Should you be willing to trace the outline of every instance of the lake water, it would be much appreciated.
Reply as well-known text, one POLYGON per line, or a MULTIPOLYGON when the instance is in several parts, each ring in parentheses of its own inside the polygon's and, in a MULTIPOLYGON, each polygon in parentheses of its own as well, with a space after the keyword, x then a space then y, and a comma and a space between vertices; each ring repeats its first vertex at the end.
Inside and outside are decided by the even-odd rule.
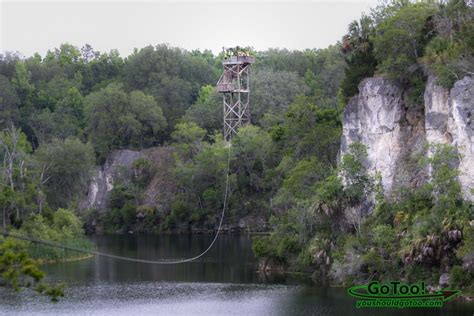
MULTIPOLYGON (((166 266, 132 263, 97 257, 78 261, 46 265, 41 268, 47 272, 49 281, 66 282, 65 298, 55 305, 46 298, 25 291, 17 293, 0 288, 0 314, 6 315, 196 315, 390 315, 474 315, 474 303, 449 302, 441 309, 386 309, 358 310, 354 307, 355 300, 348 296, 345 288, 319 288, 304 280, 298 280, 293 277, 265 277, 256 272, 257 262, 251 251, 251 238, 247 236, 225 235, 219 238, 214 248, 203 258, 196 262, 170 266, 166 266)), ((207 247, 213 236, 127 235, 123 236, 101 236, 95 238, 100 251, 120 255, 153 260, 184 258, 194 256, 207 247)))

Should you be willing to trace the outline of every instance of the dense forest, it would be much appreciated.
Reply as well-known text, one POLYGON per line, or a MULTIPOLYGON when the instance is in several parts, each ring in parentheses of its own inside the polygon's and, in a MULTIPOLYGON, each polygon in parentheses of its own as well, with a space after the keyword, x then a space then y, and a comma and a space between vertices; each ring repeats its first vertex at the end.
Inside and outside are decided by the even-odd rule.
MULTIPOLYGON (((414 191, 409 191, 392 200, 385 199, 378 179, 368 176, 365 170, 366 147, 353 143, 349 154, 338 157, 342 127, 341 114, 348 100, 358 93, 358 85, 365 77, 384 76, 406 90, 407 105, 421 107, 428 73, 436 75, 439 84, 448 88, 465 75, 472 75, 474 62, 474 10, 462 1, 452 0, 445 4, 398 1, 378 7, 349 25, 348 32, 336 45, 327 48, 296 51, 277 49, 258 51, 248 48, 258 61, 251 67, 251 125, 241 128, 232 141, 230 180, 231 194, 226 222, 235 222, 248 215, 266 219, 261 230, 271 230, 270 235, 254 239, 254 253, 263 260, 291 271, 310 272, 316 282, 327 281, 330 269, 336 269, 342 282, 349 284, 357 280, 394 278, 437 280, 442 267, 450 266, 452 286, 472 286, 472 275, 464 273, 460 265, 462 256, 473 247, 472 204, 462 200, 456 171, 449 166, 457 154, 448 146, 438 146, 430 162, 434 171, 432 181, 414 191), (375 195, 375 206, 370 216, 348 214, 345 210, 375 195), (435 243, 441 254, 435 259, 406 260, 407 256, 415 258, 427 242, 435 243), (456 229, 463 236, 456 242, 443 240, 443 233, 456 229)), ((222 135, 222 101, 214 87, 222 71, 223 54, 215 56, 211 51, 189 51, 167 45, 148 46, 122 58, 117 51, 97 52, 89 45, 79 48, 66 43, 42 56, 38 54, 27 58, 15 53, 4 53, 0 59, 0 152, 3 159, 0 183, 0 205, 3 227, 39 238, 91 247, 84 237, 84 223, 98 220, 107 232, 167 232, 195 227, 215 228, 223 201, 227 154, 222 135), (111 193, 109 211, 105 213, 79 209, 95 166, 103 164, 111 153, 119 149, 142 150, 154 147, 171 148, 175 165, 170 174, 178 189, 169 206, 163 209, 143 208, 139 202, 144 187, 150 180, 153 167, 145 158, 135 161, 132 180, 115 186, 111 193)), ((15 259, 27 266, 31 263, 27 257, 61 259, 68 255, 59 251, 12 242, 1 244, 0 255, 22 246, 28 254, 15 259)), ((0 272, 9 261, 0 261, 0 272)), ((10 280, 15 285, 18 276, 13 274, 10 280)), ((29 273, 37 282, 42 278, 29 273)))

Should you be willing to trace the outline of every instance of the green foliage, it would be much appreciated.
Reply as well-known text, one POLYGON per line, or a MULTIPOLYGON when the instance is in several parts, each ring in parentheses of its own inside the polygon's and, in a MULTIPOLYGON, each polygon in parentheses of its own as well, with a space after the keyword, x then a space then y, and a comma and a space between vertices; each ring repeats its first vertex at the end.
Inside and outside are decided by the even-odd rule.
POLYGON ((260 125, 264 127, 269 127, 277 123, 282 121, 282 115, 297 95, 305 93, 308 89, 304 83, 303 79, 299 77, 296 73, 288 71, 277 71, 272 68, 264 68, 252 74, 250 85, 252 104, 252 122, 260 125))
POLYGON ((309 159, 315 154, 322 163, 334 165, 339 147, 341 131, 341 120, 338 111, 334 109, 324 109, 314 104, 310 98, 298 96, 285 113, 286 118, 283 127, 285 133, 281 138, 288 149, 292 151, 296 160, 305 157, 309 159))
POLYGON ((415 4, 408 4, 396 11, 394 15, 386 18, 377 27, 376 34, 374 40, 374 52, 376 57, 380 63, 379 68, 380 71, 389 75, 389 77, 404 83, 408 82, 413 75, 417 76, 416 72, 419 68, 416 60, 422 56, 424 47, 432 35, 432 26, 428 24, 428 18, 436 12, 434 5, 423 3, 417 3, 415 4))
MULTIPOLYGON (((46 216, 40 215, 32 215, 23 222, 21 227, 18 231, 19 234, 34 238, 53 242, 84 249, 92 249, 93 245, 90 241, 84 238, 84 232, 82 228, 82 221, 75 215, 73 211, 64 209, 59 209, 51 215, 46 216)), ((29 256, 44 261, 58 261, 66 259, 74 258, 83 256, 83 254, 65 250, 61 248, 55 248, 22 241, 29 256)))
MULTIPOLYGON (((299 87, 305 90, 309 88, 308 92, 315 102, 325 107, 335 107, 335 97, 339 88, 340 83, 344 75, 344 59, 341 55, 339 45, 333 45, 323 49, 308 49, 304 51, 292 51, 285 49, 270 49, 264 52, 258 52, 255 67, 260 70, 273 69, 277 76, 280 72, 283 76, 289 72, 295 72, 299 77, 304 78, 304 82, 307 87, 299 87)), ((275 76, 275 86, 280 86, 279 79, 275 76)), ((293 85, 293 82, 287 82, 286 85, 293 85)), ((255 89, 251 87, 254 90, 258 88, 257 83, 255 83, 255 89)), ((270 95, 269 101, 271 102, 272 96, 270 95)), ((286 90, 286 86, 281 88, 286 90)), ((252 80, 258 80, 253 77, 252 80)), ((271 78, 270 74, 267 78, 271 78)))
POLYGON ((252 245, 252 249, 255 255, 259 257, 263 257, 275 259, 281 262, 285 262, 290 255, 299 253, 301 249, 300 244, 298 240, 295 236, 272 234, 271 236, 267 236, 263 237, 255 238, 252 245))
POLYGON ((471 225, 464 228, 464 238, 462 246, 458 249, 457 253, 457 257, 461 259, 470 255, 471 255, 472 252, 474 248, 474 226, 471 225))
POLYGON ((57 231, 62 234, 63 238, 68 239, 78 238, 82 236, 84 232, 82 228, 82 222, 72 211, 60 208, 53 214, 52 229, 57 231))
MULTIPOLYGON (((171 204, 171 213, 165 219, 163 226, 163 230, 170 230, 175 228, 179 225, 183 225, 187 226, 192 220, 191 215, 190 205, 182 201, 176 200, 171 204)), ((199 220, 199 217, 197 217, 196 220, 199 220)))
POLYGON ((274 150, 272 141, 268 133, 255 126, 250 125, 245 127, 240 128, 234 141, 233 150, 235 159, 232 162, 232 166, 238 171, 238 187, 245 188, 251 192, 258 192, 266 189, 267 184, 266 182, 269 170, 274 164, 273 154, 274 150))
POLYGON ((358 85, 364 78, 371 77, 375 73, 381 74, 398 83, 408 92, 407 100, 410 105, 422 105, 425 80, 421 62, 426 44, 434 37, 436 27, 433 16, 437 13, 438 7, 432 3, 412 3, 405 1, 394 1, 384 5, 381 5, 372 11, 371 16, 363 15, 359 21, 353 21, 349 26, 348 34, 343 37, 342 51, 346 57, 347 66, 344 79, 342 83, 341 88, 345 101, 358 92, 358 85))
POLYGON ((94 153, 91 144, 84 144, 79 140, 75 138, 68 138, 63 141, 55 140, 51 143, 40 146, 35 153, 34 158, 34 163, 37 168, 42 171, 42 176, 48 201, 53 207, 67 207, 82 195, 77 193, 84 192, 88 184, 92 170, 94 166, 94 153))
POLYGON ((366 161, 367 157, 367 150, 363 144, 357 142, 349 145, 349 152, 342 157, 342 161, 340 166, 342 175, 346 183, 345 190, 345 194, 351 203, 355 203, 361 200, 371 189, 371 180, 367 173, 366 161))
POLYGON ((195 155, 202 149, 203 141, 207 131, 200 127, 196 123, 190 122, 187 123, 180 123, 176 124, 176 129, 172 132, 171 137, 174 142, 174 146, 183 160, 191 159, 195 155))
POLYGON ((188 122, 193 122, 206 130, 210 134, 222 128, 222 98, 217 92, 214 86, 208 85, 201 87, 197 100, 187 109, 183 119, 188 122))
POLYGON ((129 94, 123 91, 122 85, 118 84, 110 84, 105 88, 93 93, 86 97, 86 102, 85 113, 87 124, 87 131, 90 139, 100 159, 104 159, 111 150, 130 147, 134 148, 153 145, 161 132, 166 126, 166 122, 161 109, 152 96, 149 96, 140 91, 134 91, 129 94))
MULTIPOLYGON (((214 223, 216 217, 210 214, 215 214, 217 210, 222 208, 223 196, 225 190, 225 186, 227 166, 229 149, 225 147, 224 141, 220 138, 214 139, 214 144, 199 140, 202 134, 203 130, 192 123, 187 123, 184 125, 178 125, 179 129, 173 137, 184 142, 190 141, 197 135, 197 142, 186 144, 181 143, 180 148, 187 149, 178 152, 176 166, 173 173, 179 187, 185 194, 176 196, 175 201, 181 201, 186 203, 179 203, 180 214, 185 212, 180 210, 187 207, 191 218, 198 219, 208 216, 209 222, 214 223), (181 136, 184 135, 193 135, 191 138, 181 136), (183 130, 192 131, 189 134, 183 130), (192 128, 190 130, 186 126, 192 128)), ((235 177, 230 176, 231 185, 235 185, 235 177)))
POLYGON ((0 74, 0 127, 5 128, 10 127, 11 123, 18 124, 19 116, 19 111, 18 107, 20 100, 13 86, 8 78, 0 74))
POLYGON ((437 83, 447 88, 451 88, 455 81, 460 79, 465 75, 472 75, 472 70, 474 66, 474 58, 473 54, 474 44, 474 8, 461 0, 451 0, 445 6, 440 6, 439 11, 435 18, 435 22, 437 34, 428 44, 425 50, 425 54, 422 61, 432 71, 437 75, 437 83))
POLYGON ((55 101, 54 100, 53 113, 48 107, 40 111, 36 119, 31 121, 31 125, 34 130, 39 143, 49 142, 55 138, 63 140, 72 136, 81 137, 84 125, 83 102, 83 98, 78 89, 79 88, 73 87, 66 88, 67 90, 59 100, 55 101))
POLYGON ((384 251, 390 253, 393 249, 395 245, 393 244, 396 242, 396 238, 394 229, 390 226, 386 225, 377 225, 373 230, 373 243, 378 247, 384 251))
POLYGON ((373 20, 364 14, 359 21, 353 21, 349 26, 348 34, 343 37, 342 51, 346 57, 347 66, 344 74, 344 78, 341 84, 342 95, 343 95, 346 102, 351 97, 358 93, 358 84, 364 79, 370 77, 374 74, 377 64, 373 51, 373 39, 374 31, 373 20))
POLYGON ((149 46, 139 50, 135 50, 133 54, 129 56, 124 66, 125 82, 128 88, 142 90, 148 94, 153 95, 163 109, 163 113, 170 125, 170 130, 174 129, 174 124, 182 117, 189 105, 194 102, 199 90, 202 86, 215 83, 218 79, 218 75, 213 67, 206 58, 206 55, 191 53, 178 48, 171 47, 167 45, 158 45, 155 47, 149 46))
POLYGON ((336 173, 335 170, 331 170, 330 175, 316 186, 316 191, 314 197, 314 202, 322 204, 328 206, 329 209, 336 209, 341 201, 343 200, 344 194, 344 188, 340 178, 336 173))
POLYGON ((298 161, 296 165, 290 170, 288 172, 283 182, 275 202, 279 204, 294 202, 298 200, 303 200, 311 198, 315 193, 315 183, 321 182, 326 179, 330 170, 315 157, 310 160, 305 160, 305 159, 298 161))
POLYGON ((15 73, 12 79, 12 83, 16 90, 21 102, 23 106, 30 106, 35 88, 31 83, 31 72, 29 72, 26 66, 25 62, 17 62, 15 65, 15 73))
POLYGON ((426 82, 426 69, 437 76, 437 83, 447 88, 451 88, 454 82, 466 75, 472 75, 473 62, 474 32, 474 9, 463 0, 452 0, 445 3, 423 2, 413 3, 406 1, 392 1, 373 9, 370 16, 363 15, 359 21, 355 21, 350 24, 348 32, 343 38, 341 49, 345 56, 347 65, 344 79, 341 84, 341 88, 345 101, 350 97, 356 94, 358 85, 364 78, 370 77, 375 73, 380 74, 400 84, 407 92, 408 105, 417 106, 423 103, 423 93, 426 82))
POLYGON ((463 289, 467 287, 470 287, 472 291, 472 283, 474 278, 474 274, 472 272, 466 271, 460 266, 455 265, 451 269, 449 275, 449 282, 450 288, 457 289, 463 289))
POLYGON ((45 275, 38 267, 34 260, 29 257, 22 246, 10 239, 0 240, 0 285, 10 287, 17 291, 21 290, 23 288, 34 287, 35 291, 49 296, 53 302, 57 302, 58 298, 64 296, 63 289, 65 285, 61 284, 52 286, 42 281, 45 275))
POLYGON ((272 252, 270 247, 269 246, 269 238, 267 237, 257 237, 253 239, 252 246, 252 250, 254 254, 258 257, 268 257, 272 256, 272 252))
POLYGON ((351 97, 358 94, 358 86, 363 79, 367 78, 372 77, 375 71, 377 63, 373 55, 373 50, 371 45, 369 51, 360 52, 356 52, 351 55, 350 59, 348 59, 344 78, 341 84, 342 93, 346 101, 351 97))
POLYGON ((111 233, 122 232, 130 230, 136 219, 137 208, 136 197, 136 193, 132 185, 126 185, 123 184, 119 185, 115 185, 110 194, 110 211, 107 215, 105 222, 105 230, 111 233))
POLYGON ((432 147, 432 157, 428 158, 432 171, 432 178, 433 192, 435 199, 445 207, 447 207, 450 202, 455 202, 460 199, 461 188, 457 178, 459 174, 459 172, 456 167, 460 159, 460 155, 453 146, 441 144, 437 144, 432 147))
POLYGON ((15 221, 18 225, 21 221, 22 215, 27 214, 35 209, 35 204, 37 196, 35 189, 38 183, 34 177, 27 173, 27 164, 29 160, 31 150, 31 145, 28 141, 25 134, 13 126, 8 129, 0 132, 0 153, 3 163, 0 169, 1 174, 0 183, 0 204, 3 211, 2 222, 4 227, 10 222, 15 221))
MULTIPOLYGON (((442 265, 454 265, 462 258, 470 253, 471 244, 469 220, 472 220, 472 204, 461 200, 456 168, 454 168, 459 158, 453 147, 445 145, 435 145, 432 150, 432 155, 430 159, 432 182, 409 192, 402 190, 397 198, 390 202, 385 200, 381 194, 377 199, 377 205, 373 215, 369 216, 362 226, 360 236, 368 241, 357 252, 362 255, 363 263, 356 272, 352 270, 351 274, 370 278, 375 277, 379 279, 399 278, 403 277, 412 282, 423 280, 437 284, 442 265)), ((453 271, 456 284, 460 283, 459 267, 453 271)))
POLYGON ((133 162, 132 167, 133 174, 132 176, 132 180, 138 187, 142 189, 145 188, 151 179, 152 175, 152 165, 150 161, 144 158, 138 158, 133 162))

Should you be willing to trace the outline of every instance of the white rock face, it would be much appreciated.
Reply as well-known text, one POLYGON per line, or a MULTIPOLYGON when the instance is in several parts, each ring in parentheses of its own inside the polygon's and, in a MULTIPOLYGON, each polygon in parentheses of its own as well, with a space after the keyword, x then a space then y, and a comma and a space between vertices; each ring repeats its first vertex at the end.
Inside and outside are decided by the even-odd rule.
POLYGON ((401 120, 405 113, 401 90, 396 87, 383 78, 370 78, 363 81, 359 86, 360 94, 352 99, 348 104, 343 115, 343 129, 341 147, 341 154, 343 155, 348 152, 350 144, 354 142, 361 142, 367 147, 368 157, 368 169, 370 174, 374 175, 376 171, 381 173, 383 185, 386 192, 390 192, 392 188, 397 165, 401 152, 403 134, 401 120))
POLYGON ((474 201, 474 196, 471 190, 474 186, 474 124, 472 120, 474 113, 474 81, 471 77, 466 77, 461 80, 457 81, 454 86, 449 92, 445 89, 435 84, 435 79, 430 77, 425 93, 425 116, 426 138, 427 142, 431 144, 441 143, 442 144, 449 144, 455 147, 461 155, 458 169, 460 173, 459 178, 463 191, 464 198, 474 201))
POLYGON ((174 158, 172 148, 166 147, 155 147, 139 151, 127 150, 118 150, 114 151, 108 155, 105 164, 97 167, 90 182, 88 191, 86 196, 80 203, 79 208, 83 210, 91 208, 105 213, 109 209, 110 193, 120 180, 125 185, 132 181, 133 172, 132 167, 134 162, 139 158, 143 158, 152 165, 151 178, 140 197, 139 202, 141 206, 158 209, 161 211, 169 211, 170 204, 177 194, 178 190, 172 178, 172 173, 174 166, 174 158))
POLYGON ((127 167, 131 166, 133 162, 141 156, 140 151, 124 150, 117 150, 107 157, 105 164, 101 167, 97 167, 95 174, 90 182, 86 200, 82 203, 81 208, 94 208, 100 210, 104 210, 107 206, 109 192, 113 189, 114 177, 116 177, 121 167, 127 167))
POLYGON ((459 180, 462 186, 464 197, 472 201, 474 197, 471 191, 474 186, 474 124, 472 120, 474 108, 474 79, 467 77, 456 82, 453 88, 449 91, 435 84, 435 79, 430 77, 424 94, 425 106, 424 110, 411 109, 405 106, 403 99, 403 91, 384 78, 368 78, 359 85, 359 95, 353 97, 346 107, 343 116, 343 130, 341 142, 341 157, 348 152, 349 145, 354 142, 361 142, 367 147, 368 155, 368 171, 373 176, 378 170, 382 177, 382 183, 387 197, 400 188, 412 188, 424 183, 427 179, 426 170, 422 170, 417 164, 417 160, 430 153, 425 150, 427 144, 442 143, 454 145, 462 156, 458 166, 460 173, 459 180))

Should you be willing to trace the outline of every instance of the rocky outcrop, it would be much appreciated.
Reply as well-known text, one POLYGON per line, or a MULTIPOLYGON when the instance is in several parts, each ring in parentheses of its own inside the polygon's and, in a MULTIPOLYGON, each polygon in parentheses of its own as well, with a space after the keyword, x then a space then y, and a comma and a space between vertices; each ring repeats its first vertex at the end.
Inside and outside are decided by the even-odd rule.
POLYGON ((474 124, 473 120, 474 112, 474 78, 466 77, 455 83, 454 87, 449 91, 435 84, 435 78, 429 78, 424 97, 425 99, 425 119, 426 141, 431 144, 436 143, 449 144, 455 147, 461 155, 458 167, 460 173, 459 178, 465 199, 474 200, 474 196, 470 189, 474 187, 474 124))
POLYGON ((100 210, 107 208, 107 203, 109 192, 113 189, 114 181, 120 168, 129 168, 135 160, 141 156, 141 153, 137 151, 127 150, 119 150, 113 152, 108 156, 104 165, 96 168, 95 172, 89 185, 89 188, 86 199, 82 204, 82 208, 94 208, 100 210))
POLYGON ((348 152, 350 143, 360 142, 366 146, 368 155, 367 167, 370 174, 374 175, 378 171, 382 178, 382 182, 386 195, 389 196, 396 187, 419 185, 420 179, 424 178, 423 170, 417 169, 413 161, 424 152, 423 142, 424 138, 422 119, 415 111, 408 109, 404 102, 403 91, 384 78, 368 78, 359 85, 360 94, 349 101, 343 115, 343 130, 341 144, 341 156, 348 152))
POLYGON ((474 110, 474 82, 472 78, 467 77, 455 83, 452 89, 448 91, 436 85, 434 78, 429 78, 424 97, 425 108, 408 107, 404 101, 404 91, 384 78, 368 78, 359 84, 359 94, 351 99, 346 108, 343 115, 343 131, 341 143, 341 156, 348 152, 349 145, 354 142, 361 142, 367 147, 368 155, 367 165, 369 173, 373 175, 377 172, 381 174, 385 195, 390 198, 399 188, 413 188, 425 183, 429 176, 429 171, 419 167, 418 162, 424 155, 429 155, 426 144, 439 143, 447 143, 452 145, 461 153, 462 157, 459 163, 460 180, 465 198, 473 200, 473 196, 471 190, 474 186, 474 147, 472 115, 474 110))
MULTIPOLYGON (((169 214, 171 210, 171 205, 179 191, 172 174, 175 165, 173 153, 173 149, 169 147, 155 147, 140 151, 126 150, 118 150, 113 152, 108 156, 104 165, 97 168, 89 185, 87 194, 80 206, 81 210, 92 209, 104 214, 110 210, 110 193, 119 184, 127 184, 140 176, 140 171, 135 163, 139 159, 144 159, 150 167, 148 171, 149 175, 144 186, 140 188, 136 211, 137 219, 134 226, 134 231, 146 231, 144 219, 150 214, 162 213, 169 214)), ((268 225, 265 215, 260 212, 255 212, 234 220, 227 220, 222 228, 222 232, 257 231, 268 231, 268 225)), ((174 232, 210 233, 214 233, 215 229, 212 225, 204 225, 200 224, 189 228, 187 222, 180 226, 179 222, 174 232)), ((90 232, 100 232, 100 228, 96 228, 97 222, 95 217, 90 222, 90 232)))
POLYGON ((171 198, 176 192, 176 188, 169 173, 172 169, 174 165, 171 148, 161 147, 159 148, 152 148, 141 151, 125 150, 118 150, 113 152, 108 156, 104 165, 96 168, 90 184, 86 198, 81 204, 81 209, 95 209, 101 211, 105 211, 108 207, 109 195, 118 179, 125 182, 130 180, 129 178, 133 164, 138 158, 143 158, 149 162, 151 166, 151 179, 144 189, 144 193, 141 201, 141 205, 154 208, 167 207, 171 198))

